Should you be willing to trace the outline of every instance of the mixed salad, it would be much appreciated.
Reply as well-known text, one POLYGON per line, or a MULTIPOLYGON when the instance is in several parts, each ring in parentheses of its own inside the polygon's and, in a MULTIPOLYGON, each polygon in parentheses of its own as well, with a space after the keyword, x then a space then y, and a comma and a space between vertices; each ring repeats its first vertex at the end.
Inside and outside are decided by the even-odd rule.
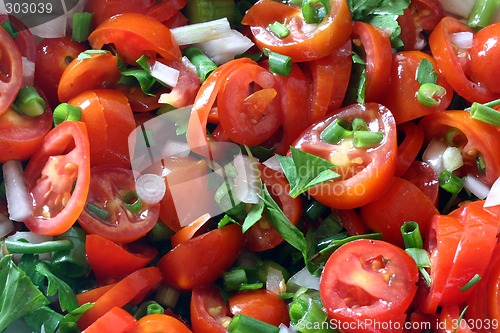
POLYGON ((58 18, 30 30, 20 11, 48 11, 50 7, 4 2, 7 14, 0 15, 0 238, 0 331, 19 332, 21 323, 33 332, 139 333, 292 332, 392 333, 397 332, 500 332, 500 79, 500 23, 494 23, 498 1, 374 0, 81 0, 58 18))

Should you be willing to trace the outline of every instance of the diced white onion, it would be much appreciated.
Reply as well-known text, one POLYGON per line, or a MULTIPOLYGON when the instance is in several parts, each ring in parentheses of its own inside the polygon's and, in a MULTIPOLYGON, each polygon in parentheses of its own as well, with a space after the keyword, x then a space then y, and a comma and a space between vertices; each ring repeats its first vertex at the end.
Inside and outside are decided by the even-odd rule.
POLYGON ((268 271, 266 279, 266 289, 271 292, 277 295, 281 294, 286 290, 283 290, 285 285, 283 275, 281 271, 272 267, 268 267, 268 271))
POLYGON ((160 62, 156 61, 150 68, 151 74, 154 78, 171 87, 175 87, 178 81, 180 72, 178 70, 168 66, 160 62))
POLYGON ((171 140, 167 140, 167 141, 164 146, 162 151, 163 155, 161 156, 168 157, 173 156, 184 157, 188 156, 190 152, 190 148, 188 144, 186 142, 171 140))
POLYGON ((234 59, 235 56, 243 53, 253 46, 255 44, 250 39, 239 32, 233 29, 227 36, 204 42, 195 44, 195 46, 199 48, 218 65, 222 64, 234 59))
POLYGON ((2 214, 0 214, 0 238, 3 238, 14 230, 14 224, 12 221, 2 214))
POLYGON ((155 174, 144 174, 137 178, 136 183, 136 190, 137 194, 142 201, 149 204, 155 204, 161 201, 165 194, 166 190, 166 186, 163 178, 155 174))
POLYGON ((464 49, 462 50, 470 49, 473 45, 473 33, 471 32, 458 32, 451 34, 451 40, 452 44, 456 46, 459 49, 464 49))
MULTIPOLYGON (((54 240, 52 236, 44 235, 37 234, 33 232, 22 231, 18 231, 12 235, 7 238, 13 241, 25 240, 29 243, 34 244, 38 244, 54 240)), ((43 260, 50 259, 50 253, 40 253, 39 258, 43 260)), ((13 257, 14 261, 18 261, 22 255, 16 253, 13 257)))
POLYGON ((170 30, 176 41, 179 45, 186 45, 204 42, 210 40, 216 39, 224 37, 230 33, 231 29, 229 22, 226 18, 222 18, 216 20, 188 25, 180 27, 175 28, 170 30))
POLYGON ((492 186, 488 194, 485 202, 484 205, 485 208, 500 205, 500 177, 499 177, 492 186))
POLYGON ((197 71, 196 66, 190 61, 188 57, 184 56, 181 59, 183 65, 189 69, 193 72, 196 73, 197 71))
POLYGON ((487 197, 490 190, 489 186, 483 183, 477 178, 469 173, 464 179, 464 188, 471 192, 474 195, 478 198, 482 200, 486 198, 487 197))
POLYGON ((235 197, 237 199, 241 202, 255 204, 260 203, 259 192, 259 186, 260 176, 258 171, 252 158, 241 154, 238 154, 234 160, 233 163, 237 173, 236 178, 235 176, 232 190, 235 197))
POLYGON ((448 146, 442 141, 433 138, 425 150, 422 157, 423 161, 429 164, 435 171, 438 175, 444 170, 443 161, 443 154, 448 146))
POLYGON ((285 324, 281 323, 279 326, 279 333, 297 333, 297 330, 295 328, 286 326, 285 324))
POLYGON ((282 172, 283 170, 281 166, 281 165, 276 157, 276 155, 274 155, 270 157, 270 158, 263 162, 263 164, 267 167, 276 171, 282 172))
POLYGON ((291 282, 301 287, 304 287, 310 289, 319 290, 319 286, 320 278, 311 274, 307 269, 305 266, 303 269, 298 272, 289 279, 289 282, 291 282))
POLYGON ((23 78, 22 86, 33 86, 34 82, 35 64, 34 62, 30 60, 23 56, 22 58, 23 78))
POLYGON ((24 180, 21 162, 16 160, 12 160, 4 163, 2 167, 3 171, 6 193, 7 203, 8 207, 9 219, 22 222, 27 218, 33 214, 33 200, 29 194, 24 180))
POLYGON ((447 147, 445 151, 443 153, 443 165, 444 169, 449 171, 452 172, 463 166, 463 162, 462 153, 461 149, 460 149, 456 147, 447 147))

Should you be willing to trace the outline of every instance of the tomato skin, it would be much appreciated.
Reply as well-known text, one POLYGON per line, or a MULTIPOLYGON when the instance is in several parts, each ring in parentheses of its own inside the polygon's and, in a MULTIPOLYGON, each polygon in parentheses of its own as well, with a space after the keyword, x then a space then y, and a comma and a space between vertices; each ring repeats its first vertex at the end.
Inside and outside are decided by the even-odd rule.
POLYGON ((9 20, 16 31, 17 31, 18 35, 14 40, 15 43, 22 56, 26 57, 29 61, 35 62, 37 56, 36 52, 37 44, 30 30, 26 26, 23 22, 13 15, 0 14, 0 24, 8 20, 9 20))
POLYGON ((305 23, 302 17, 300 7, 288 5, 270 0, 260 0, 247 11, 241 23, 250 26, 256 44, 260 49, 267 48, 275 52, 292 57, 294 62, 298 62, 314 60, 326 56, 343 45, 348 39, 352 29, 352 21, 350 12, 346 2, 341 0, 329 0, 330 11, 320 24, 311 32, 306 33, 302 31, 303 26, 305 23), (268 29, 268 25, 277 21, 286 23, 285 24, 291 32, 286 38, 279 38, 268 29))
POLYGON ((172 316, 164 314, 150 314, 139 319, 133 328, 126 332, 129 333, 150 333, 161 332, 184 333, 191 333, 192 331, 183 323, 178 319, 172 316))
POLYGON ((258 289, 260 290, 255 290, 237 293, 229 298, 229 304, 230 310, 233 315, 242 314, 265 322, 272 325, 278 326, 282 323, 288 325, 290 321, 287 303, 277 295, 265 289, 258 289))
POLYGON ((130 328, 134 327, 137 321, 131 314, 120 307, 114 307, 102 316, 98 319, 91 325, 85 329, 85 333, 124 333, 129 332, 130 328))
POLYGON ((190 290, 197 286, 213 282, 223 271, 227 270, 236 259, 244 243, 244 239, 240 226, 232 224, 222 228, 213 230, 180 244, 163 256, 157 264, 161 271, 166 284, 181 290, 190 290))
POLYGON ((24 221, 26 226, 35 233, 49 235, 58 235, 64 233, 73 225, 83 209, 89 188, 90 180, 89 145, 88 136, 85 125, 80 122, 73 121, 62 123, 50 131, 44 138, 43 144, 31 158, 25 170, 24 174, 28 189, 34 199, 34 213, 24 221))
POLYGON ((329 318, 338 324, 342 324, 343 332, 375 332, 367 322, 371 319, 380 322, 391 320, 404 321, 403 317, 417 290, 416 284, 419 274, 415 261, 401 249, 384 241, 362 239, 350 242, 342 246, 333 253, 326 262, 320 281, 320 297, 327 311, 329 318), (354 325, 352 329, 347 329, 346 324, 357 324, 365 325, 365 327, 354 325))
POLYGON ((495 74, 499 72, 500 68, 497 61, 495 61, 500 55, 500 24, 496 23, 483 28, 474 35, 473 46, 469 51, 470 59, 470 75, 472 79, 480 85, 484 85, 489 90, 494 93, 500 94, 500 85, 495 74))
POLYGON ((202 286, 193 287, 190 305, 190 313, 192 329, 194 333, 226 333, 226 327, 230 320, 230 312, 228 306, 215 285, 202 285, 202 286))
POLYGON ((12 102, 14 101, 21 86, 23 77, 21 54, 16 45, 7 32, 2 28, 0 31, 0 51, 2 55, 1 62, 0 95, 0 115, 4 114, 9 108, 12 102))
POLYGON ((419 126, 412 122, 406 122, 397 127, 398 133, 403 133, 404 137, 403 141, 399 144, 398 149, 398 161, 395 175, 399 177, 404 174, 415 160, 421 149, 424 141, 424 134, 423 130, 419 126))
POLYGON ((332 208, 345 209, 357 208, 375 199, 385 190, 392 180, 396 166, 396 155, 397 143, 395 121, 390 111, 382 105, 373 103, 368 103, 364 106, 356 104, 341 109, 339 113, 327 116, 304 131, 294 144, 295 147, 309 153, 328 159, 338 167, 333 170, 342 175, 341 178, 326 182, 311 189, 307 192, 324 205, 332 208), (367 124, 372 124, 384 133, 384 138, 378 147, 364 149, 356 149, 348 153, 346 148, 341 145, 331 145, 321 140, 320 132, 336 119, 344 119, 350 121, 357 117, 364 119, 367 124), (346 163, 344 157, 350 154, 357 156, 363 156, 364 164, 352 166, 351 162, 346 163))
POLYGON ((86 207, 81 213, 78 219, 79 223, 83 229, 89 233, 96 234, 118 243, 129 243, 142 237, 153 228, 158 218, 159 212, 159 204, 148 204, 142 201, 142 206, 139 212, 135 213, 127 208, 124 198, 130 191, 135 191, 135 180, 132 170, 114 166, 97 166, 91 168, 91 176, 89 194, 85 203, 86 207), (95 205, 105 210, 109 215, 108 220, 104 220, 92 214, 88 207, 89 204, 95 205))
POLYGON ((132 65, 136 65, 136 60, 145 54, 151 58, 156 58, 157 53, 167 60, 181 60, 181 52, 173 36, 168 28, 155 19, 145 15, 136 13, 124 13, 113 16, 100 24, 89 36, 89 42, 93 49, 101 49, 103 45, 113 43, 120 57, 127 63, 132 65))
POLYGON ((45 38, 39 43, 36 50, 35 73, 34 83, 42 89, 52 107, 59 105, 58 90, 59 82, 63 73, 66 68, 73 60, 77 58, 80 53, 86 50, 84 44, 73 41, 70 37, 63 37, 59 38, 45 38))
POLYGON ((411 182, 419 188, 430 200, 437 207, 438 203, 439 189, 439 185, 438 176, 435 170, 427 163, 419 161, 414 161, 409 168, 401 177, 411 182))

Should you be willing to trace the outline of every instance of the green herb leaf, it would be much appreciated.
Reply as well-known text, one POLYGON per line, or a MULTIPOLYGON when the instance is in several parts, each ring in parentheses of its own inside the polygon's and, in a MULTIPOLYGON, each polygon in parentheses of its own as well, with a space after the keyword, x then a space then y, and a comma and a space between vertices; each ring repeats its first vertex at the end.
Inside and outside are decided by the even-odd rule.
POLYGON ((433 64, 429 61, 427 59, 423 58, 420 62, 418 67, 417 70, 417 81, 422 85, 428 83, 436 84, 438 79, 438 74, 434 69, 434 68, 433 64))
POLYGON ((30 313, 26 316, 23 319, 27 325, 31 328, 34 333, 42 333, 42 326, 45 333, 55 333, 60 322, 64 316, 48 307, 49 306, 44 306, 30 313))
POLYGON ((48 300, 21 269, 15 265, 12 259, 12 255, 7 255, 0 260, 0 284, 2 287, 0 293, 0 332, 2 332, 14 321, 25 316, 29 313, 38 309, 45 305, 49 304, 48 300))
POLYGON ((151 96, 155 96, 149 92, 156 81, 151 75, 148 71, 142 69, 134 68, 129 68, 121 71, 122 77, 118 83, 130 85, 130 81, 126 78, 134 78, 139 84, 142 90, 146 95, 151 96))
POLYGON ((77 322, 83 315, 86 311, 93 307, 95 303, 85 303, 71 311, 62 318, 61 323, 66 322, 77 322))
POLYGON ((262 201, 260 203, 252 205, 251 209, 250 210, 246 216, 242 226, 242 232, 245 233, 249 229, 262 218, 263 210, 264 212, 265 205, 262 201))
POLYGON ((76 59, 79 60, 84 60, 89 59, 93 56, 91 55, 102 54, 110 53, 109 51, 105 50, 87 50, 83 52, 82 52, 78 55, 76 59))
POLYGON ((36 271, 46 277, 48 281, 47 296, 54 296, 57 292, 60 307, 64 311, 72 311, 78 307, 78 302, 74 293, 71 287, 67 283, 63 281, 52 273, 46 263, 41 262, 36 265, 36 271))
POLYGON ((218 223, 218 228, 221 228, 231 223, 237 223, 237 221, 232 218, 232 217, 227 214, 225 214, 218 223))
POLYGON ((311 188, 326 181, 339 177, 340 175, 332 170, 330 170, 336 166, 328 161, 317 156, 304 152, 297 148, 291 147, 292 157, 276 155, 286 177, 291 185, 290 196, 294 198, 311 188))

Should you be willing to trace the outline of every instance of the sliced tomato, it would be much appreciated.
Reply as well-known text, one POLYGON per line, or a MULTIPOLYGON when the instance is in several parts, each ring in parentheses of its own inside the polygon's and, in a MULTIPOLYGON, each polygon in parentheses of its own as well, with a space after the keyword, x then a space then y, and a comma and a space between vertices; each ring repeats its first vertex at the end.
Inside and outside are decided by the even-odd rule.
POLYGON ((106 53, 91 54, 88 58, 80 59, 76 58, 66 67, 59 81, 57 93, 60 102, 66 102, 72 98, 88 90, 94 89, 105 88, 109 87, 120 79, 121 75, 118 69, 118 61, 116 57, 107 51, 106 53))
MULTIPOLYGON (((326 262, 320 281, 320 295, 329 317, 345 332, 374 332, 373 321, 382 322, 390 320, 402 323, 405 319, 407 309, 412 301, 417 289, 416 284, 418 280, 418 269, 413 259, 400 248, 383 241, 362 239, 350 242, 342 246, 333 253, 326 262)), ((381 332, 392 332, 391 329, 376 329, 381 332)))
POLYGON ((159 212, 159 204, 149 204, 140 201, 134 193, 136 189, 134 176, 131 170, 119 167, 97 166, 91 168, 91 177, 89 195, 85 203, 85 207, 78 219, 79 223, 88 233, 97 234, 110 240, 119 243, 129 243, 142 237, 153 228, 158 218, 159 212), (135 204, 135 208, 129 207, 135 204))
POLYGON ((93 49, 100 49, 106 44, 113 44, 119 56, 128 64, 135 65, 137 60, 144 54, 151 58, 156 58, 158 54, 167 60, 175 60, 180 61, 181 57, 181 51, 169 29, 157 20, 144 14, 132 13, 124 13, 113 16, 102 23, 89 35, 89 42, 93 49))
POLYGON ((124 333, 129 332, 130 329, 134 327, 137 321, 130 313, 118 306, 112 308, 88 327, 85 329, 85 333, 124 333))
POLYGON ((498 62, 494 60, 500 56, 500 45, 499 41, 500 37, 500 24, 496 23, 483 28, 474 35, 473 46, 469 51, 470 59, 470 75, 473 81, 485 87, 494 93, 500 94, 500 85, 495 75, 500 69, 498 66, 498 62))
POLYGON ((417 49, 417 32, 414 19, 410 8, 404 9, 403 15, 400 15, 397 19, 398 24, 401 28, 401 32, 399 37, 403 42, 405 51, 411 51, 417 49))
POLYGON ((153 247, 139 243, 124 245, 117 244, 97 234, 88 234, 86 238, 85 246, 86 256, 93 272, 98 279, 123 277, 145 266, 152 261, 159 251, 153 247))
POLYGON ((368 232, 367 228, 357 212, 352 209, 334 209, 333 212, 338 218, 345 229, 350 236, 367 234, 368 232))
POLYGON ((407 122, 397 127, 398 135, 401 133, 405 136, 404 137, 398 147, 398 161, 395 175, 400 176, 404 174, 415 160, 421 149, 424 141, 424 134, 422 129, 413 122, 407 122))
POLYGON ((92 289, 82 292, 76 295, 77 300, 79 305, 80 306, 86 303, 93 303, 107 292, 114 286, 115 286, 117 282, 108 284, 92 289))
POLYGON ((85 125, 80 122, 63 122, 48 133, 44 138, 42 145, 31 158, 25 170, 24 174, 28 189, 33 198, 34 208, 33 214, 24 221, 26 226, 32 231, 39 234, 58 235, 68 230, 76 221, 78 217, 83 210, 89 189, 90 180, 89 147, 88 137, 85 125))
POLYGON ((409 8, 412 14, 415 24, 418 32, 422 31, 430 32, 434 30, 441 20, 445 15, 443 7, 440 1, 436 0, 412 0, 409 8))
POLYGON ((197 286, 205 284, 211 283, 217 279, 221 273, 228 269, 237 258, 243 245, 244 241, 240 226, 233 224, 219 229, 213 230, 178 245, 162 257, 157 264, 161 271, 166 284, 181 290, 190 290, 197 286))
POLYGON ((294 62, 314 60, 329 55, 344 44, 348 39, 352 29, 351 25, 352 21, 349 9, 345 1, 337 0, 327 0, 327 13, 320 23, 316 25, 312 31, 310 26, 304 20, 300 7, 270 0, 260 0, 249 9, 242 20, 242 24, 250 26, 255 42, 260 49, 266 48, 278 53, 292 57, 294 62), (291 33, 286 37, 280 38, 267 27, 277 21, 285 25, 291 33))
POLYGON ((397 141, 395 123, 391 112, 384 106, 373 103, 368 103, 364 106, 356 104, 344 108, 334 115, 330 115, 309 127, 293 145, 297 148, 331 161, 337 167, 333 169, 342 176, 337 179, 325 182, 310 189, 308 193, 321 203, 332 208, 347 209, 359 207, 373 200, 383 193, 391 181, 395 171, 397 158, 396 157, 397 141), (369 148, 355 148, 351 138, 342 139, 338 144, 329 144, 321 139, 321 133, 326 127, 337 119, 342 119, 350 122, 355 118, 361 118, 368 124, 369 128, 383 133, 383 140, 377 146, 369 148))
POLYGON ((227 326, 231 320, 229 308, 216 286, 211 284, 209 285, 197 286, 193 288, 191 295, 190 310, 192 330, 196 333, 225 333, 227 330, 227 326))
POLYGON ((9 108, 12 103, 15 99, 19 90, 21 87, 23 76, 22 62, 21 53, 12 39, 6 31, 2 28, 0 28, 0 52, 2 56, 0 59, 0 115, 4 114, 9 108))
POLYGON ((450 332, 459 333, 475 333, 476 331, 472 329, 469 323, 473 323, 475 322, 461 316, 463 310, 457 305, 449 305, 443 307, 439 315, 437 326, 440 328, 436 331, 439 333, 446 333, 450 332))
POLYGON ((88 129, 90 144, 90 162, 92 166, 103 165, 130 167, 130 158, 128 144, 128 138, 131 133, 136 127, 134 116, 127 99, 124 94, 116 90, 99 89, 97 90, 89 90, 81 93, 68 101, 69 104, 80 107, 82 111, 82 117, 81 121, 85 123, 88 129))
POLYGON ((192 333, 192 331, 182 322, 178 319, 172 316, 164 314, 150 314, 139 319, 133 328, 126 332, 129 333, 146 333, 161 332, 184 333, 192 333))
POLYGON ((23 22, 13 15, 0 14, 0 23, 6 22, 7 20, 11 23, 18 35, 14 40, 15 43, 22 56, 26 57, 26 58, 32 62, 35 62, 37 55, 37 50, 36 52, 37 45, 33 35, 23 22))
POLYGON ((427 163, 419 161, 414 161, 409 168, 401 177, 411 182, 419 188, 430 200, 437 208, 438 202, 439 190, 440 186, 439 185, 438 176, 435 170, 427 163))

